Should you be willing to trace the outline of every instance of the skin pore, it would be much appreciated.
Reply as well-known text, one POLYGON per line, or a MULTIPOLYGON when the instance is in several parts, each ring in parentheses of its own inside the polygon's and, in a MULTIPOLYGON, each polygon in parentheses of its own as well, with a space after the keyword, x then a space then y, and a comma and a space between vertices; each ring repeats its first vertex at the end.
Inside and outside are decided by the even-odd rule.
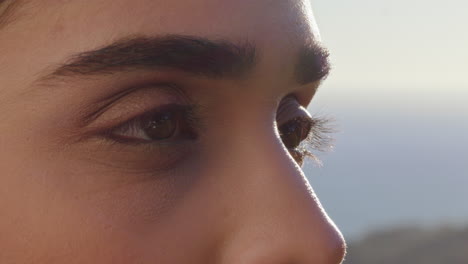
POLYGON ((312 99, 321 81, 328 74, 327 53, 320 45, 308 2, 298 0, 151 0, 103 0, 89 1, 67 0, 37 0, 31 1, 0 1, 0 34, 0 206, 0 263, 220 263, 224 264, 297 263, 342 263, 345 247, 341 234, 325 213, 301 169, 303 154, 297 145, 306 139, 317 123, 305 109, 312 99))

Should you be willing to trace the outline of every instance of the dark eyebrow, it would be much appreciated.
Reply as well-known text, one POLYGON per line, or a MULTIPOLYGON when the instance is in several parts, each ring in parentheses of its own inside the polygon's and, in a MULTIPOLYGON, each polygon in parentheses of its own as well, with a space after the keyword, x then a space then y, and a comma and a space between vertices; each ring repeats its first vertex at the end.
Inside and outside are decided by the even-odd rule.
POLYGON ((16 20, 18 15, 16 11, 22 6, 26 4, 24 0, 0 0, 0 30, 2 29, 16 20))
POLYGON ((167 69, 171 69, 213 78, 230 77, 239 77, 249 72, 256 65, 256 51, 254 46, 247 42, 235 44, 224 40, 210 40, 196 37, 176 35, 168 35, 161 37, 135 37, 122 39, 102 48, 77 54, 68 59, 65 63, 43 78, 44 80, 63 77, 110 74, 121 71, 167 69))
MULTIPOLYGON (((239 78, 252 71, 257 62, 258 58, 255 46, 249 42, 235 43, 223 40, 212 40, 198 37, 177 35, 168 35, 160 37, 134 37, 122 39, 104 47, 74 55, 63 64, 39 80, 44 81, 69 77, 112 74, 117 72, 139 70, 170 69, 213 78, 239 78)), ((317 44, 306 45, 300 52, 296 69, 297 81, 302 84, 319 80, 327 75, 329 69, 327 60, 328 54, 317 44)))
POLYGON ((315 41, 309 41, 299 52, 299 59, 295 69, 296 76, 297 82, 303 85, 313 82, 319 81, 325 79, 331 71, 331 66, 329 60, 329 51, 319 43, 315 41))

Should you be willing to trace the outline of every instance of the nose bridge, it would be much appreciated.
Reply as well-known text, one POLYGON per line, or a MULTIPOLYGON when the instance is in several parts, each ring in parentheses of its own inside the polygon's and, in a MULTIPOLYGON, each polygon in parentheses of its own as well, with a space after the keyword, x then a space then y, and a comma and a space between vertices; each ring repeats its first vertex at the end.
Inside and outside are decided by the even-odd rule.
POLYGON ((291 158, 283 148, 276 134, 272 133, 264 133, 260 136, 242 140, 242 142, 231 147, 230 155, 232 159, 239 161, 242 166, 232 167, 228 173, 236 176, 235 197, 229 200, 236 202, 231 208, 234 219, 230 234, 226 235, 223 251, 222 258, 218 263, 228 264, 241 263, 249 264, 278 263, 341 263, 344 256, 345 246, 341 235, 324 211, 299 167, 297 167, 291 158))

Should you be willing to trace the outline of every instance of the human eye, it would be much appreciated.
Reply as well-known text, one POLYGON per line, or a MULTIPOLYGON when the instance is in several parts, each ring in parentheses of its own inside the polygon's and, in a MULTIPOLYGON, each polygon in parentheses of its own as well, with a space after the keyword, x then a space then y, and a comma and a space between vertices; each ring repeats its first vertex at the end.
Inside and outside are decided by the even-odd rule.
POLYGON ((197 133, 193 123, 193 107, 184 105, 171 104, 158 107, 132 119, 117 127, 106 131, 107 137, 117 142, 131 144, 176 144, 184 141, 197 140, 197 133))
POLYGON ((298 164, 302 166, 306 158, 310 158, 319 163, 321 162, 318 159, 313 153, 315 151, 324 151, 329 148, 331 148, 331 142, 332 140, 329 134, 334 131, 329 126, 331 120, 324 118, 316 117, 312 117, 304 107, 300 106, 296 99, 293 97, 287 97, 280 105, 277 115, 278 132, 285 147, 298 164))
POLYGON ((130 93, 126 93, 122 96, 115 96, 108 100, 101 103, 86 120, 90 120, 77 141, 84 150, 76 153, 88 153, 83 158, 101 165, 127 171, 147 173, 168 171, 180 167, 188 161, 199 148, 199 137, 201 130, 201 122, 198 111, 198 104, 189 99, 181 90, 171 86, 159 84, 137 89, 130 93))
POLYGON ((137 171, 145 171, 149 172, 154 171, 167 171, 177 167, 183 163, 196 148, 199 135, 199 121, 194 117, 195 106, 179 104, 174 104, 162 105, 147 111, 99 133, 100 141, 105 144, 100 145, 100 150, 106 153, 102 158, 110 165, 137 171))

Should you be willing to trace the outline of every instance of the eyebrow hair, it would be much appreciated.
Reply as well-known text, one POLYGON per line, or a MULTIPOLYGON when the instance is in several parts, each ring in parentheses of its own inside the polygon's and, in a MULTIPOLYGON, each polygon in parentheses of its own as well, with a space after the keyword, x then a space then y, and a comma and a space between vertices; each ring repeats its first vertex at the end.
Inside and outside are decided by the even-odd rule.
MULTIPOLYGON (((47 75, 39 80, 44 81, 69 77, 112 74, 116 72, 140 70, 171 69, 202 76, 213 78, 240 78, 251 72, 258 60, 257 52, 255 46, 250 42, 236 43, 223 40, 212 40, 200 37, 177 35, 167 35, 156 37, 145 37, 139 36, 122 39, 104 47, 74 55, 64 63, 47 75)), ((302 84, 320 80, 329 73, 328 52, 316 43, 311 43, 300 50, 298 62, 295 69, 297 81, 302 84)))
POLYGON ((25 4, 25 0, 0 0, 0 30, 4 28, 13 22, 17 19, 16 14, 17 16, 17 9, 21 6, 25 4))
POLYGON ((296 79, 300 84, 304 85, 308 83, 314 82, 325 79, 329 74, 331 70, 331 67, 329 59, 330 54, 328 50, 315 41, 312 41, 303 46, 303 47, 299 52, 299 59, 295 68, 296 79))

